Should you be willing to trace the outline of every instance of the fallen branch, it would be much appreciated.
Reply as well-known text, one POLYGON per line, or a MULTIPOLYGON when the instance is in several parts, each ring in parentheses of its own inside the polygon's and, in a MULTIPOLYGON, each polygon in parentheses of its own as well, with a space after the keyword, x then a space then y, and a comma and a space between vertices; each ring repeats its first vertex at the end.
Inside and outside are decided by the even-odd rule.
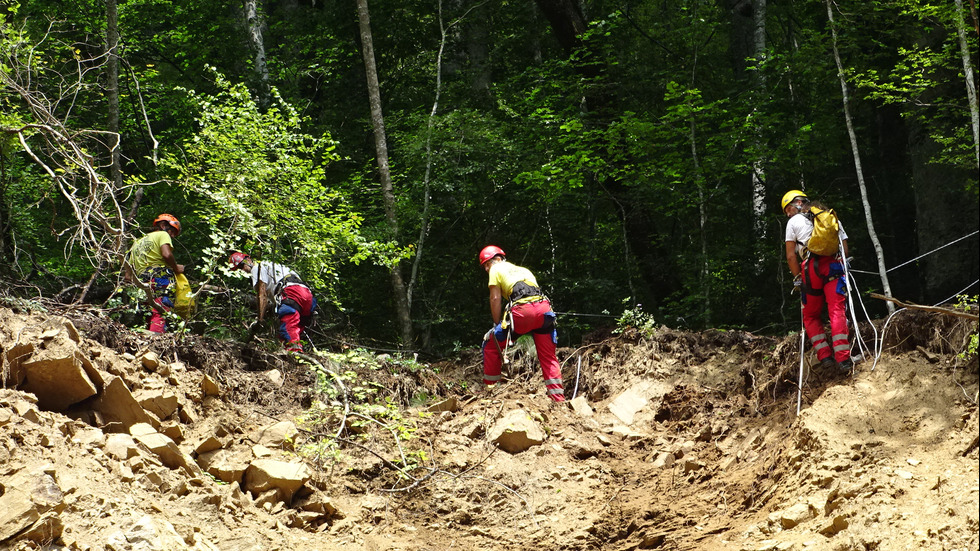
POLYGON ((905 308, 922 310, 946 314, 973 320, 975 321, 980 320, 980 316, 966 312, 945 308, 933 306, 927 306, 919 305, 909 302, 904 302, 895 298, 875 293, 869 294, 873 298, 889 301, 905 308))

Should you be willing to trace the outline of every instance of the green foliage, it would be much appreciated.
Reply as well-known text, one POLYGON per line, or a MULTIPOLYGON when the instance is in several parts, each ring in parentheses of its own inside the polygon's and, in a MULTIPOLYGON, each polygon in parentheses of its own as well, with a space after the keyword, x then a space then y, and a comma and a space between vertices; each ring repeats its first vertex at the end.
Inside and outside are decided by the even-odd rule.
MULTIPOLYGON (((345 414, 344 401, 349 406, 344 428, 353 437, 366 437, 373 427, 380 427, 390 434, 402 452, 401 459, 392 461, 407 471, 416 468, 429 460, 427 455, 422 449, 402 450, 402 446, 414 439, 418 426, 416 420, 406 416, 401 406, 394 402, 387 389, 361 374, 372 371, 393 370, 391 358, 385 354, 377 356, 366 350, 358 348, 341 353, 330 353, 322 354, 332 368, 325 369, 318 365, 310 365, 316 376, 315 398, 306 412, 299 419, 300 423, 314 431, 333 432, 345 414)), ((308 455, 329 456, 339 457, 340 449, 337 443, 326 437, 306 445, 300 452, 308 455)), ((413 359, 393 364, 400 366, 410 365, 422 367, 413 359)), ((428 398, 419 394, 415 399, 422 400, 428 398)))
MULTIPOLYGON (((969 336, 965 348, 958 355, 959 359, 968 360, 977 356, 978 352, 978 346, 980 346, 980 338, 976 326, 973 331, 969 336)), ((976 295, 971 296, 967 295, 959 295, 954 308, 968 312, 977 309, 978 300, 980 296, 976 295)))
MULTIPOLYGON (((631 308, 625 308, 621 315, 617 319, 617 326, 613 334, 637 334, 642 337, 649 338, 655 333, 657 326, 654 318, 650 313, 643 311, 642 304, 637 304, 631 308)), ((629 305, 629 299, 623 299, 624 306, 629 305)))
POLYGON ((264 112, 260 110, 244 85, 230 83, 218 74, 215 83, 220 91, 215 95, 188 93, 198 108, 199 131, 183 145, 182 151, 168 154, 162 163, 186 189, 196 209, 195 214, 210 227, 210 246, 203 250, 205 261, 211 269, 223 264, 230 250, 243 249, 258 257, 265 253, 265 258, 283 262, 293 259, 306 280, 327 291, 329 298, 337 276, 337 266, 351 255, 351 260, 358 261, 379 250, 369 252, 362 242, 358 230, 361 219, 340 194, 325 184, 324 166, 337 158, 336 145, 327 134, 316 138, 301 131, 303 120, 295 110, 281 100, 264 112))
MULTIPOLYGON (((930 0, 907 0, 899 2, 871 4, 879 17, 891 18, 904 24, 895 27, 898 37, 905 39, 891 42, 877 41, 878 57, 888 57, 891 62, 888 67, 869 63, 858 66, 849 78, 871 99, 884 105, 894 105, 901 109, 902 116, 928 130, 929 137, 940 145, 930 160, 934 164, 957 166, 970 171, 976 171, 974 139, 970 131, 968 110, 964 109, 966 84, 963 73, 963 65, 956 33, 955 5, 951 2, 934 2, 930 0), (922 27, 931 30, 923 35, 922 27)), ((966 34, 975 64, 977 34, 968 30, 966 34)), ((969 180, 967 186, 976 194, 976 180, 969 180)))

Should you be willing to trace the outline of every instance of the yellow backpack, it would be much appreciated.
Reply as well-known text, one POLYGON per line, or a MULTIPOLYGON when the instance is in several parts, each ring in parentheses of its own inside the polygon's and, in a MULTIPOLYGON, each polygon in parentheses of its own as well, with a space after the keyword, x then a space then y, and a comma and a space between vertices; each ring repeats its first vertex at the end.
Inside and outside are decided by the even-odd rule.
POLYGON ((833 209, 826 210, 811 206, 807 217, 813 221, 813 230, 810 238, 805 247, 813 254, 821 256, 832 256, 837 254, 839 250, 839 220, 833 209))
POLYGON ((186 320, 196 312, 196 293, 193 293, 190 285, 184 274, 176 274, 175 278, 176 290, 176 297, 174 310, 182 319, 186 320))

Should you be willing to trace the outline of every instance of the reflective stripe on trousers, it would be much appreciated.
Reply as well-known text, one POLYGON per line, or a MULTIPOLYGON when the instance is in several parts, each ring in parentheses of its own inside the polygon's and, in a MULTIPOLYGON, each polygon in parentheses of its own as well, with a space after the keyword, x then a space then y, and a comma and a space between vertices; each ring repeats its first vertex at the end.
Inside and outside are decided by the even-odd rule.
POLYGON ((834 257, 812 256, 803 262, 802 268, 806 271, 806 277, 813 288, 820 290, 822 294, 803 294, 803 304, 802 313, 804 326, 819 360, 833 357, 839 363, 850 358, 850 351, 845 310, 846 297, 842 277, 829 278, 829 274, 838 272, 840 264, 834 257), (826 304, 830 323, 832 338, 832 350, 826 339, 822 317, 824 304, 826 304))

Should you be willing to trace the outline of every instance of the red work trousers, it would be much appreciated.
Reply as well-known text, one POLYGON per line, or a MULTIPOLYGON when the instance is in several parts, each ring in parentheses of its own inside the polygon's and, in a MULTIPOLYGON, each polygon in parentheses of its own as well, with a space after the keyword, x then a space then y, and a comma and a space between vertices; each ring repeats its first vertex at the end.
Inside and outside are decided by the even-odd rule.
POLYGON ((304 328, 303 320, 310 316, 314 300, 310 289, 303 285, 288 285, 282 292, 282 299, 289 299, 299 306, 299 310, 288 304, 282 302, 276 311, 280 319, 279 338, 286 343, 286 350, 302 352, 302 345, 300 341, 301 333, 304 328))
POLYGON ((488 386, 500 381, 503 352, 506 345, 508 329, 516 337, 531 332, 548 395, 553 401, 560 402, 564 401, 563 382, 560 367, 556 354, 557 332, 555 328, 555 315, 552 311, 550 302, 545 300, 535 302, 518 304, 511 307, 512 326, 506 330, 498 330, 483 345, 484 383, 488 386))
POLYGON ((802 316, 806 332, 819 360, 823 360, 832 356, 839 363, 850 358, 850 349, 845 305, 846 297, 846 287, 842 267, 837 257, 825 256, 812 256, 803 262, 802 316), (821 316, 825 303, 828 311, 832 336, 828 345, 821 316))

